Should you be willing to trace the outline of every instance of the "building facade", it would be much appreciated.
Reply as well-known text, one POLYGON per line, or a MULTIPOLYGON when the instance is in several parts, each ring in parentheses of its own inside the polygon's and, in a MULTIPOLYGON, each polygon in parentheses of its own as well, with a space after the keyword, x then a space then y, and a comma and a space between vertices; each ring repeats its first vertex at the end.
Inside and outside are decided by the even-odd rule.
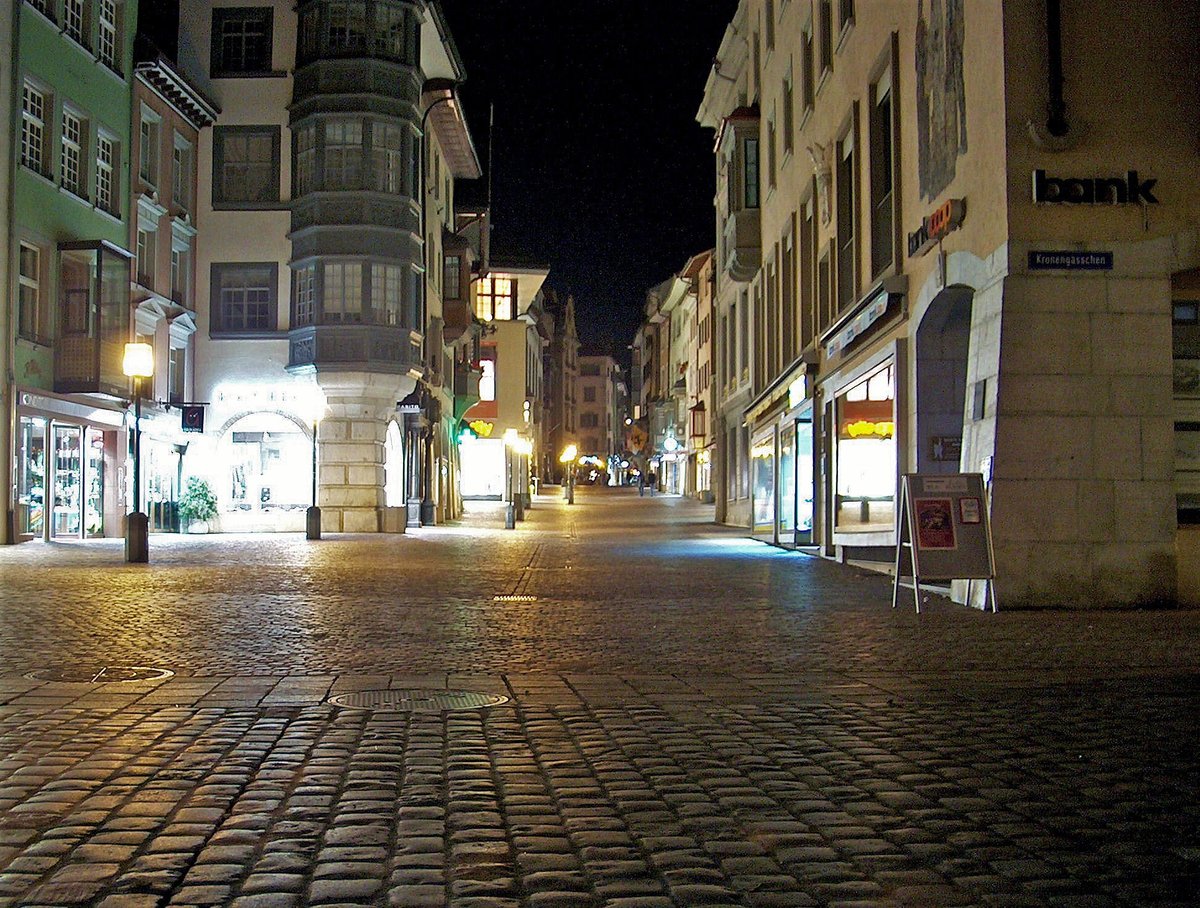
POLYGON ((4 334, 6 366, 3 375, 5 417, 3 481, 8 505, 7 540, 120 536, 130 501, 126 460, 126 406, 132 388, 122 369, 123 345, 132 339, 130 301, 130 123, 137 4, 95 0, 32 0, 15 4, 11 24, 12 110, 12 180, 8 196, 8 317, 4 334))
POLYGON ((564 477, 564 468, 558 458, 568 446, 580 444, 578 415, 579 352, 580 348, 575 321, 575 302, 571 295, 561 296, 551 288, 544 295, 544 309, 549 316, 553 331, 546 353, 544 400, 547 421, 546 436, 548 446, 550 478, 560 483, 564 477))
MULTIPOLYGON (((812 547, 831 558, 888 560, 894 548, 900 475, 980 472, 987 480, 1001 607, 1154 604, 1176 597, 1177 485, 1186 482, 1187 405, 1171 399, 1171 372, 1179 396, 1195 253, 1196 109, 1162 88, 1157 72, 1192 73, 1197 63, 1184 49, 1198 34, 1197 9, 1185 1, 1133 8, 1119 2, 970 4, 960 0, 873 3, 743 0, 718 51, 697 119, 714 130, 717 180, 717 393, 722 402, 722 519, 740 523, 748 484, 752 533, 768 541, 812 547), (1155 37, 1156 63, 1131 63, 1108 36, 1130 30, 1155 37), (1172 358, 1172 296, 1186 304, 1176 311, 1172 358)), ((954 597, 980 603, 983 585, 954 584, 954 597)))
POLYGON ((194 393, 210 405, 198 468, 210 474, 220 503, 220 528, 227 530, 300 529, 315 489, 325 531, 394 532, 457 514, 454 377, 464 334, 446 342, 446 299, 462 304, 469 275, 455 233, 454 180, 479 176, 479 164, 455 89, 466 75, 437 2, 378 0, 351 4, 261 2, 234 7, 203 0, 183 0, 180 18, 180 52, 193 58, 222 111, 213 129, 202 132, 197 152, 201 186, 196 203, 196 224, 204 240, 196 266, 198 363, 194 393))
POLYGON ((623 379, 621 369, 613 357, 605 355, 585 355, 579 357, 578 401, 579 435, 579 451, 582 455, 597 458, 601 463, 606 482, 613 484, 619 481, 624 451, 623 379))

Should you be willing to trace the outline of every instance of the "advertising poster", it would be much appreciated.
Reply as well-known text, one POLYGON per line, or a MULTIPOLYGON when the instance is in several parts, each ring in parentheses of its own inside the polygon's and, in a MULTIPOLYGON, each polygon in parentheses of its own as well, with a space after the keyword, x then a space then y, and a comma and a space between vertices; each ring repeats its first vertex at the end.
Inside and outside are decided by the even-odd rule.
POLYGON ((953 506, 951 499, 915 499, 914 503, 917 534, 916 544, 919 549, 957 549, 954 527, 953 506))

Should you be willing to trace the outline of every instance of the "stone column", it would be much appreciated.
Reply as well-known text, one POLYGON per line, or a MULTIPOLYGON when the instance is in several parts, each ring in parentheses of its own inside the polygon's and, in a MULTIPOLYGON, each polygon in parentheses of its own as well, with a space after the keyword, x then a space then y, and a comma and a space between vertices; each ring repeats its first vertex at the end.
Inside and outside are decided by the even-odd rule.
POLYGON ((320 374, 317 379, 326 396, 327 410, 319 429, 319 504, 322 510, 322 530, 328 532, 380 532, 383 528, 383 516, 386 503, 385 490, 386 435, 388 419, 406 390, 398 377, 363 373, 320 374))

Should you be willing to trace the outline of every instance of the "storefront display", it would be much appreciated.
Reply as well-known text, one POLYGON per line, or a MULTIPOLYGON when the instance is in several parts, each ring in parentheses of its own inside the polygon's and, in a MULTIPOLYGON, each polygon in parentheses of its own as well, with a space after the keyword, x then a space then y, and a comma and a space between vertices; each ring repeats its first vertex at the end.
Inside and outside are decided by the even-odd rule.
POLYGON ((751 449, 752 476, 753 482, 753 535, 766 541, 775 541, 776 502, 775 497, 775 438, 773 429, 770 434, 760 437, 751 449))
POLYGON ((45 448, 47 420, 37 416, 21 416, 19 422, 19 435, 16 530, 19 534, 40 537, 44 534, 44 508, 46 497, 46 465, 45 448))
POLYGON ((837 439, 836 454, 835 530, 839 532, 893 531, 894 527, 894 504, 897 475, 897 450, 895 436, 895 369, 890 363, 850 386, 836 398, 837 439))

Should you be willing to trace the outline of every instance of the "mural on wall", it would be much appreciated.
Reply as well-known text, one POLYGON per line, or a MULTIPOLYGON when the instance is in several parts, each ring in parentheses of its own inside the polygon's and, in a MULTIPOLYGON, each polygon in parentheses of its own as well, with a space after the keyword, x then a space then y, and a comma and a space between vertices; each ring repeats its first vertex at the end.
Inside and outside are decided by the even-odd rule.
POLYGON ((967 149, 967 123, 964 84, 963 56, 964 34, 964 0, 929 0, 929 14, 926 18, 925 0, 919 0, 915 47, 920 191, 922 198, 932 201, 946 189, 955 177, 957 160, 967 149))

